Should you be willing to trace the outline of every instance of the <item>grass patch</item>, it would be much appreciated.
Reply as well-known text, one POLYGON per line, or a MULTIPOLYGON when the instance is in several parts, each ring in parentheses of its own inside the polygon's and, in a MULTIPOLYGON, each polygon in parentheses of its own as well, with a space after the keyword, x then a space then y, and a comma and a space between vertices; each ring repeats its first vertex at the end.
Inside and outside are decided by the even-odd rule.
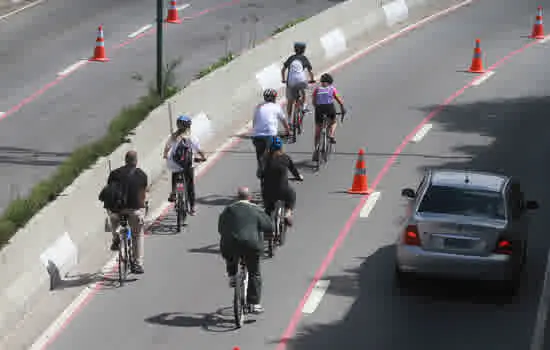
POLYGON ((235 59, 235 55, 230 52, 226 55, 221 57, 214 63, 208 67, 200 71, 195 75, 195 79, 200 79, 204 77, 214 71, 226 65, 230 62, 235 59))
POLYGON ((175 84, 174 70, 182 60, 176 60, 167 65, 164 78, 164 98, 159 97, 153 84, 149 85, 147 94, 139 99, 134 105, 124 107, 111 122, 106 133, 102 138, 78 148, 59 166, 51 177, 35 185, 26 198, 17 198, 9 204, 0 218, 0 248, 39 211, 56 198, 84 171, 94 164, 100 157, 109 155, 121 145, 127 141, 127 135, 141 123, 149 114, 153 110, 163 103, 165 99, 169 98, 180 90, 175 84))
POLYGON ((288 22, 282 26, 281 27, 277 27, 272 33, 271 35, 273 36, 278 34, 286 30, 287 29, 292 27, 306 20, 308 18, 306 17, 300 17, 298 18, 288 22))

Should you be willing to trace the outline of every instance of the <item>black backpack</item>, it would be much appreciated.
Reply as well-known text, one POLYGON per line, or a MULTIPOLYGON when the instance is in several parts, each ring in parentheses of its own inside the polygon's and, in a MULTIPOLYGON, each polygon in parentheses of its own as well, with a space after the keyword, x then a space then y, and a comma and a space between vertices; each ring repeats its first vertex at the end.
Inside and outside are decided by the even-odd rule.
POLYGON ((192 165, 193 155, 191 144, 191 141, 187 138, 182 138, 177 145, 172 157, 172 160, 181 167, 187 169, 192 165))
POLYGON ((129 181, 136 169, 134 168, 128 172, 124 178, 113 181, 109 184, 105 185, 99 195, 99 200, 104 203, 104 208, 114 212, 122 210, 127 208, 128 201, 128 197, 129 181))

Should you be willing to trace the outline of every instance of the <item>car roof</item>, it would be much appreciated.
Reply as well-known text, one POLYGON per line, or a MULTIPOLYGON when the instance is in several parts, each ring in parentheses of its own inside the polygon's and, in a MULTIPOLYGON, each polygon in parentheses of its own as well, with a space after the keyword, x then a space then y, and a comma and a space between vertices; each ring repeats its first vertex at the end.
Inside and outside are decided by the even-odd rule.
POLYGON ((509 179, 509 177, 502 175, 485 172, 473 171, 451 170, 431 170, 431 184, 435 185, 458 188, 466 188, 490 191, 497 192, 501 192, 509 179))

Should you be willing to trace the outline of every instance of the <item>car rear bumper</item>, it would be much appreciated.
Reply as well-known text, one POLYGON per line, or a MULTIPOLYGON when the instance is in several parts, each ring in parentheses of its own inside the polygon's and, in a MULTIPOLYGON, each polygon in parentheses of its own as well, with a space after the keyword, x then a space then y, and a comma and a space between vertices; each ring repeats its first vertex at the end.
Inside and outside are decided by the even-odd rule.
POLYGON ((435 277, 467 279, 486 281, 506 281, 511 279, 511 263, 510 256, 497 254, 493 254, 485 257, 460 255, 447 253, 426 251, 421 248, 416 246, 398 245, 396 263, 400 271, 435 277))

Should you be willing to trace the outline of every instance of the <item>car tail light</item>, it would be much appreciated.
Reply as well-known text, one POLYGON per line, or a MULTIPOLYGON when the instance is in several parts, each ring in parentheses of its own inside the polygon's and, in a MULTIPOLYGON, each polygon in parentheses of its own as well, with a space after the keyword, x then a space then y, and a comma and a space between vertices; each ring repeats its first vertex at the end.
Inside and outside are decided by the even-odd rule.
POLYGON ((407 245, 412 245, 419 246, 420 244, 420 240, 417 226, 415 225, 408 225, 405 230, 404 235, 404 243, 407 245))
POLYGON ((513 246, 511 241, 504 239, 499 239, 496 246, 495 253, 500 254, 502 254, 511 255, 513 246))

